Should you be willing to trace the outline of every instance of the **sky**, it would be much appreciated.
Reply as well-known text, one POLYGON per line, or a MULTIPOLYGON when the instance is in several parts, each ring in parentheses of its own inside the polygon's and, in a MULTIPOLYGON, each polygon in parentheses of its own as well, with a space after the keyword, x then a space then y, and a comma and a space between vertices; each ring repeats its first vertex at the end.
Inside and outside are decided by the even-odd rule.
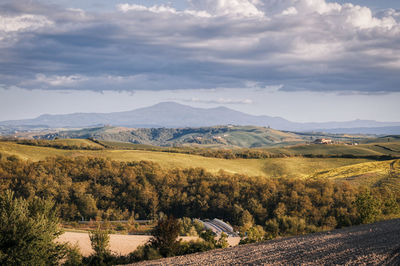
POLYGON ((81 112, 111 112, 132 110, 166 101, 172 101, 196 107, 209 108, 223 106, 251 114, 277 116, 298 122, 346 121, 356 119, 367 119, 383 121, 400 121, 400 1, 388 0, 210 0, 177 0, 173 1, 153 0, 1 0, 0 5, 0 120, 31 118, 44 114, 57 114, 81 112))

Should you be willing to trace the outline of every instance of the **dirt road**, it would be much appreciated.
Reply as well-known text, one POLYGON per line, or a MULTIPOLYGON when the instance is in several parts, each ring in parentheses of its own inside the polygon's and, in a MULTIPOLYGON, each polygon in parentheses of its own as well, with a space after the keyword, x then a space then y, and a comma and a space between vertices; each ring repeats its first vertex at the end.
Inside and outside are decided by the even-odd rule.
POLYGON ((177 257, 139 263, 138 265, 241 265, 258 265, 262 264, 275 265, 393 265, 400 265, 400 219, 399 219, 368 225, 356 226, 328 232, 312 234, 304 236, 286 238, 255 244, 223 249, 177 257))

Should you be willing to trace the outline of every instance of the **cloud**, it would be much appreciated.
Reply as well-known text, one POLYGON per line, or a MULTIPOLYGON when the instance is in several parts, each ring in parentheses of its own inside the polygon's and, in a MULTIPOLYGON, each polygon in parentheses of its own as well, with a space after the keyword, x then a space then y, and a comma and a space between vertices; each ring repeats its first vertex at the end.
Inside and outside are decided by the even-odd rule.
POLYGON ((56 76, 58 75, 47 77, 46 75, 42 74, 37 74, 36 77, 35 82, 38 83, 42 83, 47 84, 51 86, 70 86, 77 83, 82 81, 86 79, 78 75, 64 76, 56 76))
POLYGON ((168 6, 162 5, 156 5, 151 7, 147 7, 142 5, 132 4, 120 4, 116 6, 119 7, 117 8, 123 12, 136 11, 146 11, 156 13, 161 13, 166 12, 173 13, 177 13, 176 9, 173 8, 168 6))
POLYGON ((200 10, 204 10, 214 16, 244 17, 263 17, 264 13, 260 10, 259 10, 258 6, 262 4, 262 2, 258 0, 191 0, 190 2, 192 6, 196 9, 200 10))
POLYGON ((35 30, 39 28, 44 26, 54 24, 44 16, 37 16, 29 14, 22 14, 22 15, 11 17, 4 16, 0 16, 0 31, 8 33, 8 32, 23 31, 28 29, 35 30))
POLYGON ((187 15, 192 16, 203 17, 208 18, 212 16, 211 14, 206 11, 202 10, 194 10, 190 9, 182 11, 177 11, 176 9, 169 6, 163 5, 155 5, 148 7, 142 5, 132 4, 117 4, 117 9, 125 13, 130 11, 135 12, 141 12, 162 13, 169 13, 177 15, 187 15))
MULTIPOLYGON (((88 90, 99 91, 115 90, 118 91, 156 90, 170 90, 171 88, 174 90, 180 90, 199 86, 200 84, 194 80, 185 77, 165 75, 147 74, 141 74, 125 76, 111 75, 87 76, 79 75, 59 76, 57 75, 47 76, 43 74, 37 74, 34 79, 22 81, 17 85, 22 88, 33 89, 41 88, 42 89, 65 90, 70 89, 91 88, 88 90)), ((209 83, 205 82, 201 84, 209 89, 213 85, 209 83)))
POLYGON ((277 90, 294 91, 298 90, 375 93, 399 91, 400 51, 400 12, 392 8, 374 14, 369 8, 350 4, 331 3, 324 0, 204 0, 191 1, 187 9, 181 10, 167 4, 150 6, 122 3, 111 12, 95 13, 74 9, 67 9, 53 5, 39 4, 34 1, 17 0, 1 2, 0 10, 0 78, 5 86, 18 86, 31 89, 63 90, 67 89, 100 91, 107 90, 166 90, 232 88, 248 89, 249 80, 260 88, 267 88, 273 84, 283 84, 277 90))
POLYGON ((291 6, 291 7, 286 8, 288 9, 283 10, 282 15, 297 15, 298 13, 297 9, 295 7, 291 6))
POLYGON ((8 47, 13 45, 17 40, 18 35, 27 32, 32 31, 36 31, 44 27, 49 26, 53 24, 53 22, 45 17, 46 16, 27 14, 23 14, 15 16, 9 16, 0 14, 0 47, 8 47))

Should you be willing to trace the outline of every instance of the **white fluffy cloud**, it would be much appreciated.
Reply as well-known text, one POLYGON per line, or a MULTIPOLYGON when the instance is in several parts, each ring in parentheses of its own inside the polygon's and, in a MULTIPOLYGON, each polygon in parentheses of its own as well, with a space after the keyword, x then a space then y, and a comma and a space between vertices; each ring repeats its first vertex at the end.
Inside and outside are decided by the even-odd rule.
POLYGON ((120 11, 126 12, 133 11, 146 11, 156 13, 166 13, 164 12, 175 14, 185 14, 209 18, 212 17, 228 16, 229 17, 263 17, 264 13, 260 10, 259 10, 257 6, 263 4, 258 0, 197 0, 195 1, 190 1, 192 9, 188 9, 183 11, 177 11, 176 9, 166 5, 156 5, 148 7, 141 5, 124 3, 126 4, 118 4, 117 7, 120 11))
POLYGON ((132 4, 120 4, 116 6, 118 7, 118 9, 124 12, 135 11, 147 11, 157 13, 167 12, 172 13, 177 13, 176 9, 173 8, 168 6, 162 5, 156 5, 151 7, 147 7, 142 5, 132 4))
POLYGON ((15 43, 18 39, 18 35, 24 32, 35 31, 43 27, 49 26, 53 24, 53 22, 42 15, 22 14, 15 16, 0 15, 0 47, 4 47, 9 46, 15 43))
POLYGON ((265 15, 258 7, 263 3, 258 0, 192 0, 190 2, 193 7, 198 10, 202 10, 207 12, 215 16, 221 16, 244 17, 261 17, 265 15))
POLYGON ((0 31, 5 32, 11 32, 29 30, 35 30, 41 27, 53 24, 53 23, 44 16, 39 15, 25 14, 21 14, 23 15, 13 16, 1 16, 0 14, 0 31))

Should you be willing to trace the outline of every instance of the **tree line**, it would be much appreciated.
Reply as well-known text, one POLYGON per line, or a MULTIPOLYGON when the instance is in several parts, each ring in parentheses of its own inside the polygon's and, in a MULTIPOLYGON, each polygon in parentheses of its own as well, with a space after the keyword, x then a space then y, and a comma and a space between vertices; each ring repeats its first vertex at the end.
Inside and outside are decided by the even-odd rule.
POLYGON ((238 227, 250 222, 270 230, 276 234, 294 234, 342 227, 361 223, 361 214, 356 205, 357 198, 363 193, 370 193, 373 200, 378 203, 379 215, 387 215, 398 212, 400 196, 388 187, 377 187, 369 190, 353 186, 345 182, 336 182, 327 180, 251 177, 223 172, 212 174, 200 168, 192 169, 162 169, 158 164, 146 161, 136 162, 119 162, 101 158, 81 157, 74 158, 56 157, 37 162, 21 160, 14 156, 0 158, 0 187, 2 191, 10 189, 18 196, 25 198, 39 197, 53 199, 60 209, 60 216, 63 220, 72 221, 96 219, 101 220, 120 220, 132 218, 141 219, 155 219, 161 213, 169 214, 177 217, 220 218, 238 227))
POLYGON ((49 147, 58 149, 71 150, 100 150, 104 149, 103 147, 99 146, 90 145, 82 143, 76 144, 68 143, 67 141, 59 140, 53 141, 55 140, 44 140, 36 139, 32 140, 28 139, 23 139, 21 140, 17 140, 16 142, 17 144, 33 146, 44 147, 49 147))

